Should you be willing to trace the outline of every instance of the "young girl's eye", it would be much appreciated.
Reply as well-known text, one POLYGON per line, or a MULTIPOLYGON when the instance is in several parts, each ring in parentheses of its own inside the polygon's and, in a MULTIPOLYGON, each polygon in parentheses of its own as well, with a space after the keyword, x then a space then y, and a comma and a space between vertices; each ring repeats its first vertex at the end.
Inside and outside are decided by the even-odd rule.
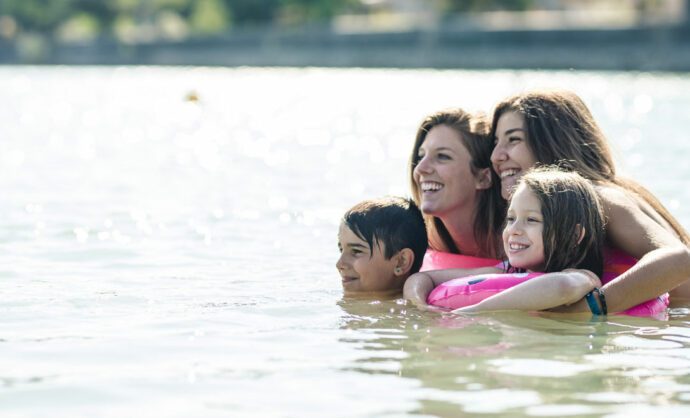
POLYGON ((517 136, 512 136, 508 138, 508 140, 510 143, 522 141, 520 140, 523 139, 517 136))
POLYGON ((507 223, 511 223, 514 222, 515 218, 516 217, 508 215, 507 217, 506 215, 506 221, 507 223))
POLYGON ((532 217, 528 217, 527 220, 529 222, 537 223, 540 222, 540 219, 532 217))

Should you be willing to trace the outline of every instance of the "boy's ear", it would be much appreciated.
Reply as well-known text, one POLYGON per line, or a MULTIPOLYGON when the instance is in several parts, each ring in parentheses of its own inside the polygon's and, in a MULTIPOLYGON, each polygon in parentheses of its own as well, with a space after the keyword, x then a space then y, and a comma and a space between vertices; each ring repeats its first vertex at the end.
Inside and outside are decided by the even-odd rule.
POLYGON ((400 277, 409 274, 410 271, 414 262, 414 252, 409 248, 405 248, 400 251, 394 256, 395 261, 394 266, 394 275, 400 277))
POLYGON ((480 169, 476 177, 476 190, 485 190, 491 187, 492 181, 491 172, 491 168, 484 168, 480 169))

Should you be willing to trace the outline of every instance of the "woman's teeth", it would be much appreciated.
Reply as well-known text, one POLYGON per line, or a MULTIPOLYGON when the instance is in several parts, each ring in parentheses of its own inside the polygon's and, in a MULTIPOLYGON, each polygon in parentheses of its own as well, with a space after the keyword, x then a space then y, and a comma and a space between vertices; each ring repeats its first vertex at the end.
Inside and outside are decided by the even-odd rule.
POLYGON ((426 192, 427 191, 435 191, 440 190, 443 186, 442 184, 436 183, 422 183, 421 186, 422 191, 426 192))
POLYGON ((513 176, 518 173, 519 170, 515 169, 507 169, 509 170, 502 171, 501 174, 501 179, 513 176))

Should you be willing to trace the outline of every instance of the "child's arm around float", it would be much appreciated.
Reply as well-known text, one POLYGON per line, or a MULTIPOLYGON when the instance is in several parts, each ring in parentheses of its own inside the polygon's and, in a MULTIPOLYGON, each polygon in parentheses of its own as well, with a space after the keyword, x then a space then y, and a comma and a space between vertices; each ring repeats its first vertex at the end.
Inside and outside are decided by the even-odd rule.
POLYGON ((453 313, 462 313, 505 310, 518 310, 529 311, 544 310, 573 303, 579 300, 594 288, 601 286, 600 280, 595 274, 588 270, 578 269, 567 269, 561 272, 548 273, 531 279, 505 290, 482 301, 473 305, 454 310, 453 313))
POLYGON ((414 305, 424 308, 428 306, 427 299, 432 290, 437 286, 452 279, 481 274, 500 273, 504 271, 496 267, 483 267, 485 268, 467 269, 455 269, 433 270, 415 273, 406 280, 403 290, 403 297, 411 301, 414 305))

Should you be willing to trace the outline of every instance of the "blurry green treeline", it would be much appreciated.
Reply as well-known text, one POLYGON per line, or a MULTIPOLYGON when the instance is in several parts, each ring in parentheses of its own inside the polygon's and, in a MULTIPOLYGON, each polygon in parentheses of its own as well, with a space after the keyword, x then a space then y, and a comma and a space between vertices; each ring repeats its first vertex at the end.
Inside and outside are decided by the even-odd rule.
POLYGON ((132 42, 160 39, 181 39, 191 36, 217 34, 236 28, 271 25, 281 27, 326 24, 339 15, 357 15, 381 13, 395 9, 414 12, 424 8, 439 14, 489 10, 524 10, 529 8, 536 0, 0 0, 0 40, 33 33, 65 41, 89 40, 99 37, 114 37, 121 41, 132 42))

